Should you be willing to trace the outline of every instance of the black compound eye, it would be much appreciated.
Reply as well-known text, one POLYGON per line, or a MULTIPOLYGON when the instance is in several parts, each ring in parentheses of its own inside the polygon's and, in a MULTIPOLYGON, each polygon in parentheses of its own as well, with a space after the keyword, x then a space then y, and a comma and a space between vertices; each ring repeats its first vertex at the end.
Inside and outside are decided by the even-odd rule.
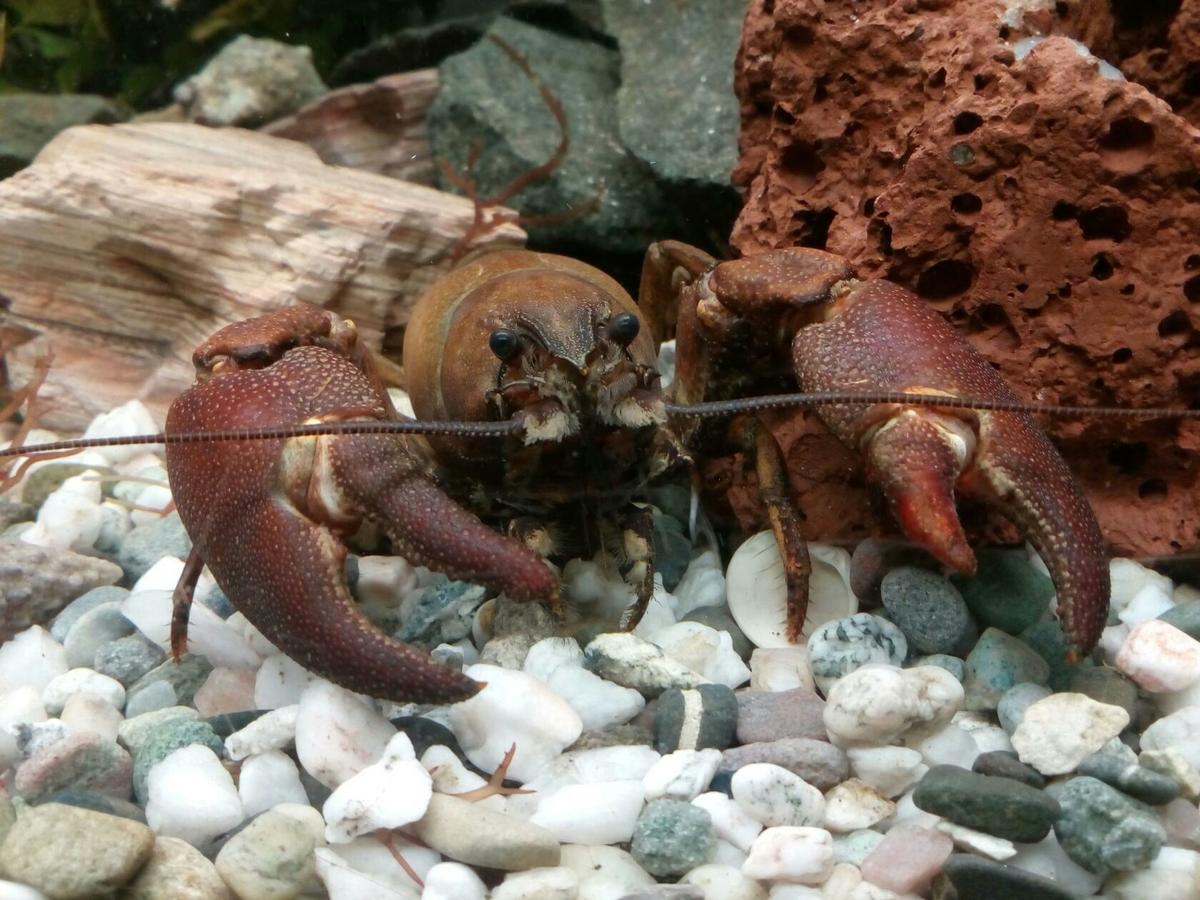
POLYGON ((492 332, 489 338, 489 346, 494 355, 502 360, 508 360, 518 352, 520 345, 518 336, 512 331, 501 328, 492 332))
POLYGON ((608 325, 608 333, 611 339, 622 345, 629 345, 637 336, 640 329, 640 323, 636 315, 624 311, 612 318, 608 325))

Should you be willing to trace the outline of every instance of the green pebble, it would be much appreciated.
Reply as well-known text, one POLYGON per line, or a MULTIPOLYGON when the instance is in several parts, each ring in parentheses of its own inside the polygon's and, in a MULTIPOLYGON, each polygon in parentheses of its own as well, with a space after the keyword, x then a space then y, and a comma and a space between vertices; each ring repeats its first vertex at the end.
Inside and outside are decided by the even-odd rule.
POLYGON ((1089 776, 1079 776, 1068 781, 1055 793, 1063 812, 1053 827, 1059 843, 1070 858, 1088 871, 1104 875, 1119 871, 1132 871, 1146 866, 1156 857, 1166 839, 1165 831, 1153 811, 1099 780, 1089 776))
POLYGON ((995 627, 1011 634, 1018 634, 1038 621, 1046 612, 1055 592, 1052 580, 1035 567, 1021 551, 982 551, 977 554, 977 569, 974 577, 954 576, 950 579, 958 588, 972 614, 984 627, 995 627))
POLYGON ((910 668, 925 665, 936 666, 950 672, 960 683, 964 681, 966 672, 964 660, 956 656, 940 653, 916 658, 905 665, 910 668))
POLYGON ((1044 792, 1012 779, 978 774, 956 766, 940 765, 930 769, 918 784, 913 795, 913 801, 918 808, 944 817, 957 824, 1010 840, 1033 843, 1042 840, 1048 833, 1059 813, 1059 804, 1044 792))
POLYGON ((144 741, 134 757, 133 785, 135 796, 140 803, 145 804, 148 800, 148 777, 150 769, 177 749, 194 744, 206 745, 220 757, 223 752, 223 742, 207 722, 187 720, 173 720, 154 732, 144 741))
POLYGON ((1139 766, 1137 755, 1118 738, 1114 738, 1098 751, 1083 760, 1077 770, 1078 774, 1096 778, 1138 800, 1152 806, 1162 805, 1178 797, 1181 791, 1180 785, 1171 777, 1139 766))
MULTIPOLYGON (((955 900, 999 900, 1003 898, 1018 898, 1022 900, 1079 900, 1079 895, 1048 878, 1024 870, 1015 866, 1006 865, 970 854, 954 854, 945 861, 942 876, 952 884, 955 900)), ((939 896, 935 885, 935 896, 939 896)))
POLYGON ((1160 615, 1159 619, 1183 631, 1194 639, 1200 640, 1200 600, 1190 600, 1175 605, 1160 615))
POLYGON ((996 628, 987 628, 966 659, 966 672, 964 709, 973 710, 994 710, 1005 692, 1017 684, 1027 682, 1045 685, 1050 673, 1050 665, 1024 642, 996 628))
POLYGON ((174 706, 155 710, 136 716, 127 717, 120 725, 118 732, 119 741, 135 756, 148 739, 159 730, 176 720, 199 721, 200 717, 198 711, 190 707, 174 706))
POLYGON ((652 802, 644 808, 635 826, 630 849, 635 860, 649 873, 658 877, 677 877, 709 861, 716 852, 716 837, 709 812, 685 801, 660 799, 652 802))
POLYGON ((1086 658, 1077 664, 1068 663, 1066 639, 1059 622, 1053 619, 1044 619, 1021 633, 1020 638, 1050 665, 1050 676, 1047 683, 1056 692, 1068 691, 1071 678, 1076 671, 1094 666, 1092 659, 1086 658))
POLYGON ((136 698, 138 694, 156 683, 165 682, 174 690, 175 705, 186 706, 192 703, 196 690, 204 683, 214 666, 205 657, 186 653, 178 662, 168 659, 144 675, 127 690, 127 705, 136 698))

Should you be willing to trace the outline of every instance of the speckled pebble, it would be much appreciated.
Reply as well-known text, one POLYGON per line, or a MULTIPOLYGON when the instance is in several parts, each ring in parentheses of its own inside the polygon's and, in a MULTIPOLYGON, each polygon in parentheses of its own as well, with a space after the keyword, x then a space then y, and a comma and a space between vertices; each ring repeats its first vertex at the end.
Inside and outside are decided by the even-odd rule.
POLYGON ((453 643, 470 635, 475 612, 485 598, 485 588, 460 581, 446 581, 425 590, 410 611, 403 625, 395 635, 397 639, 409 643, 415 643, 431 648, 441 643, 453 643))
POLYGON ((1073 778, 1055 792, 1063 812, 1053 827, 1059 842, 1070 858, 1089 871, 1102 874, 1118 871, 1129 871, 1145 866, 1156 856, 1166 838, 1162 825, 1152 811, 1095 778, 1083 776, 1073 778))
POLYGON ((90 731, 70 735, 63 740, 40 749, 18 767, 13 784, 15 793, 33 803, 57 791, 90 789, 124 799, 128 796, 131 784, 132 762, 129 754, 115 743, 90 731))
POLYGON ((808 642, 810 666, 817 684, 826 695, 836 680, 865 665, 875 663, 902 665, 908 653, 907 641, 902 631, 889 621, 867 613, 859 613, 826 623, 814 632, 808 642))
POLYGON ((885 575, 881 583, 882 603, 892 621, 905 635, 910 651, 923 654, 954 654, 976 635, 976 628, 963 598, 953 585, 939 574, 915 567, 898 567, 885 575))
POLYGON ((186 560, 192 545, 176 511, 167 515, 145 524, 135 526, 125 536, 121 544, 117 560, 130 582, 136 582, 157 562, 166 555, 186 560))
POLYGON ((200 714, 192 707, 175 706, 156 710, 137 716, 129 716, 120 725, 118 731, 119 740, 134 756, 148 739, 172 721, 177 720, 200 721, 200 714))
POLYGON ((677 877, 709 861, 716 850, 716 838, 709 813, 693 804, 681 801, 663 799, 648 803, 637 820, 630 848, 633 858, 650 874, 660 877, 677 877))

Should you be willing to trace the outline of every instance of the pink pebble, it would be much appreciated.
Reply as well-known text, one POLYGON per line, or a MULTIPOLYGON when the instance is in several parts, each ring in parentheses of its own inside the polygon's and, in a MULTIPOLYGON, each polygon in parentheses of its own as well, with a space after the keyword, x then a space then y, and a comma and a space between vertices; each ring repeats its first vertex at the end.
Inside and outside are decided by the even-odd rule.
POLYGON ((953 840, 944 833, 913 825, 898 825, 890 830, 861 866, 863 878, 878 886, 899 893, 924 893, 932 879, 942 868, 953 849, 953 840))
POLYGON ((1200 643, 1173 625, 1157 619, 1152 619, 1136 625, 1123 642, 1116 656, 1115 666, 1145 690, 1156 693, 1174 692, 1186 689, 1200 680, 1200 643))
POLYGON ((196 690, 193 703, 202 717, 206 717, 256 708, 254 702, 254 688, 257 674, 254 669, 218 667, 212 670, 203 685, 196 690))

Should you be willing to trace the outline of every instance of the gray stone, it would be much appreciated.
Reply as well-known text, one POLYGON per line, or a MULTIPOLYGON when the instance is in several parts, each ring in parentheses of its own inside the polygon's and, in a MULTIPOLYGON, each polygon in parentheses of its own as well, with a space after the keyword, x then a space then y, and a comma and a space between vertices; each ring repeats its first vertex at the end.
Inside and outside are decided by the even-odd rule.
POLYGON ((738 708, 737 735, 739 743, 744 744, 798 737, 820 740, 827 740, 823 716, 825 701, 813 692, 802 687, 789 690, 774 692, 748 690, 740 691, 736 694, 738 708))
MULTIPOLYGON (((1079 900, 1079 895, 1052 880, 1016 867, 1003 864, 969 854, 954 854, 945 861, 942 876, 952 884, 956 900, 997 900, 1001 898, 1019 898, 1023 900, 1079 900)), ((935 885, 935 896, 944 896, 937 893, 935 885)))
POLYGON ((65 550, 51 549, 19 542, 4 545, 0 558, 0 642, 33 625, 45 623, 70 603, 95 588, 112 584, 120 579, 122 570, 111 562, 65 550))
POLYGON ((994 710, 1005 692, 1019 683, 1045 684, 1050 674, 1050 665, 1024 642, 996 628, 987 628, 966 659, 967 676, 964 685, 965 694, 964 707, 969 710, 994 710))
MULTIPOLYGON (((447 581, 426 589, 414 605, 407 619, 394 636, 399 640, 432 648, 441 643, 453 643, 470 635, 475 612, 485 599, 485 591, 483 587, 459 581, 447 581)), ((524 604, 530 606, 536 606, 540 604, 524 604)))
POLYGON ((120 106, 105 97, 79 94, 10 94, 0 97, 0 178, 5 178, 28 165, 46 143, 61 131, 73 126, 87 124, 108 124, 124 120, 128 115, 120 106))
POLYGON ((103 585, 89 590, 78 596, 68 604, 55 616, 49 628, 51 636, 60 643, 64 642, 73 625, 86 613, 103 605, 122 602, 130 593, 126 588, 115 585, 103 585))
POLYGON ((1017 755, 1010 751, 998 750, 980 754, 976 757, 972 766, 972 770, 981 774, 1012 779, 1038 789, 1045 787, 1045 778, 1036 770, 1020 761, 1017 755))
MULTIPOLYGON (((614 49, 500 18, 490 31, 521 52, 562 102, 570 138, 569 153, 559 167, 506 202, 524 215, 562 215, 572 210, 580 211, 555 224, 529 226, 531 240, 572 244, 600 251, 639 254, 659 234, 674 233, 675 211, 645 165, 621 145, 618 130, 616 94, 620 81, 619 56, 614 49)), ((471 147, 481 148, 473 174, 481 196, 490 195, 553 156, 561 138, 560 128, 534 83, 522 75, 508 56, 491 40, 483 40, 465 52, 449 57, 439 67, 440 90, 428 113, 429 136, 434 155, 462 171, 471 147)))
POLYGON ((1000 724, 1010 735, 1016 730, 1029 706, 1050 695, 1052 691, 1043 685, 1026 682, 1022 682, 1013 686, 1004 692, 997 704, 996 711, 1000 724))
POLYGON ((621 85, 616 98, 621 141, 663 180, 672 186, 700 193, 706 202, 733 204, 730 176, 737 159, 739 112, 733 85, 734 64, 746 7, 738 0, 696 0, 682 5, 671 0, 601 0, 607 31, 617 38, 621 56, 621 85))
POLYGON ((1160 615, 1158 618, 1180 629, 1196 640, 1200 640, 1200 600, 1190 600, 1175 605, 1160 615))
POLYGON ((230 894, 215 867, 200 851, 178 838, 159 836, 156 841, 149 860, 121 895, 126 900, 228 900, 230 894))
POLYGON ((1106 875, 1116 871, 1131 871, 1146 866, 1158 853, 1166 839, 1166 834, 1156 815, 1148 808, 1095 778, 1080 776, 1070 779, 1055 792, 1063 812, 1053 827, 1059 843, 1070 858, 1088 871, 1106 875))
POLYGON ((1085 758, 1076 770, 1079 775, 1091 776, 1151 806, 1163 805, 1180 796, 1181 787, 1175 779, 1138 765, 1138 755, 1118 738, 1114 738, 1098 751, 1085 758))
POLYGON ((1042 840, 1048 833, 1059 813, 1059 804, 1044 792, 1012 779, 987 776, 949 765, 938 765, 930 769, 918 784, 913 795, 913 801, 918 808, 944 817, 957 824, 1013 841, 1032 843, 1042 840))
POLYGON ((657 877, 677 877, 711 860, 716 851, 716 837, 708 811, 687 802, 660 798, 646 805, 636 823, 631 843, 630 851, 635 860, 648 872, 657 877))
POLYGON ((905 634, 911 652, 926 654, 952 654, 966 651, 977 632, 965 602, 953 585, 939 574, 912 567, 899 567, 884 576, 881 585, 882 602, 892 622, 905 634))
POLYGON ((135 582, 159 560, 167 555, 186 560, 193 546, 176 511, 150 522, 133 527, 123 539, 117 556, 117 560, 130 582, 135 582))
POLYGON ((926 665, 936 666, 950 672, 961 684, 965 679, 965 662, 962 658, 946 654, 932 654, 927 656, 913 658, 907 663, 905 667, 914 667, 926 665))
POLYGON ((93 669, 97 650, 102 646, 132 633, 136 627, 121 613, 121 604, 116 601, 99 605, 81 615, 71 627, 63 642, 68 664, 72 668, 84 667, 93 669))
POLYGON ((118 739, 134 756, 152 735, 174 720, 200 721, 201 717, 198 711, 190 707, 177 706, 159 709, 136 716, 127 717, 118 727, 118 739))
POLYGON ((53 898, 86 900, 108 896, 130 881, 150 856, 155 840, 154 834, 147 826, 127 819, 61 804, 46 804, 24 810, 12 827, 0 851, 0 869, 7 878, 24 883, 53 898))
POLYGON ((739 702, 733 691, 724 684, 703 684, 694 689, 684 691, 673 689, 663 692, 657 700, 654 724, 654 746, 661 753, 669 753, 679 749, 692 750, 713 748, 722 750, 732 745, 739 719, 739 702), (694 740, 683 742, 684 733, 694 734, 694 740))
POLYGON ((148 778, 150 769, 177 749, 194 744, 206 745, 220 758, 223 753, 223 742, 206 722, 183 719, 172 719, 158 728, 145 739, 134 754, 133 786, 136 799, 144 805, 148 800, 148 778))
POLYGON ((140 633, 136 632, 109 642, 97 648, 94 655, 93 668, 97 671, 115 679, 128 688, 166 659, 166 653, 159 647, 140 633))
POLYGON ((175 88, 175 99, 184 105, 188 117, 194 121, 210 125, 255 127, 290 114, 328 91, 313 65, 311 49, 304 46, 294 46, 271 40, 241 35, 225 45, 205 66, 202 71, 175 88))
POLYGON ((849 763, 845 753, 839 748, 827 742, 803 738, 789 738, 771 742, 748 744, 726 750, 722 755, 721 769, 735 770, 751 763, 771 763, 789 770, 819 790, 826 791, 845 780, 849 774, 849 763))
POLYGON ((1036 568, 1021 551, 993 551, 980 551, 977 555, 977 568, 974 576, 952 576, 952 581, 956 584, 972 614, 981 625, 1000 629, 1010 634, 1018 634, 1035 623, 1045 614, 1054 595, 1054 586, 1050 578, 1036 568))
POLYGON ((135 715, 129 711, 131 704, 136 708, 136 699, 140 693, 158 684, 165 684, 171 688, 174 698, 168 702, 174 705, 188 705, 192 703, 196 691, 204 682, 214 667, 205 657, 186 653, 178 662, 172 659, 168 659, 142 677, 127 689, 126 716, 135 715))
POLYGON ((1067 690, 1083 694, 1098 702, 1121 707, 1129 713, 1131 720, 1136 718, 1137 711, 1138 689, 1135 684, 1115 669, 1104 667, 1075 668, 1068 678, 1067 690))

